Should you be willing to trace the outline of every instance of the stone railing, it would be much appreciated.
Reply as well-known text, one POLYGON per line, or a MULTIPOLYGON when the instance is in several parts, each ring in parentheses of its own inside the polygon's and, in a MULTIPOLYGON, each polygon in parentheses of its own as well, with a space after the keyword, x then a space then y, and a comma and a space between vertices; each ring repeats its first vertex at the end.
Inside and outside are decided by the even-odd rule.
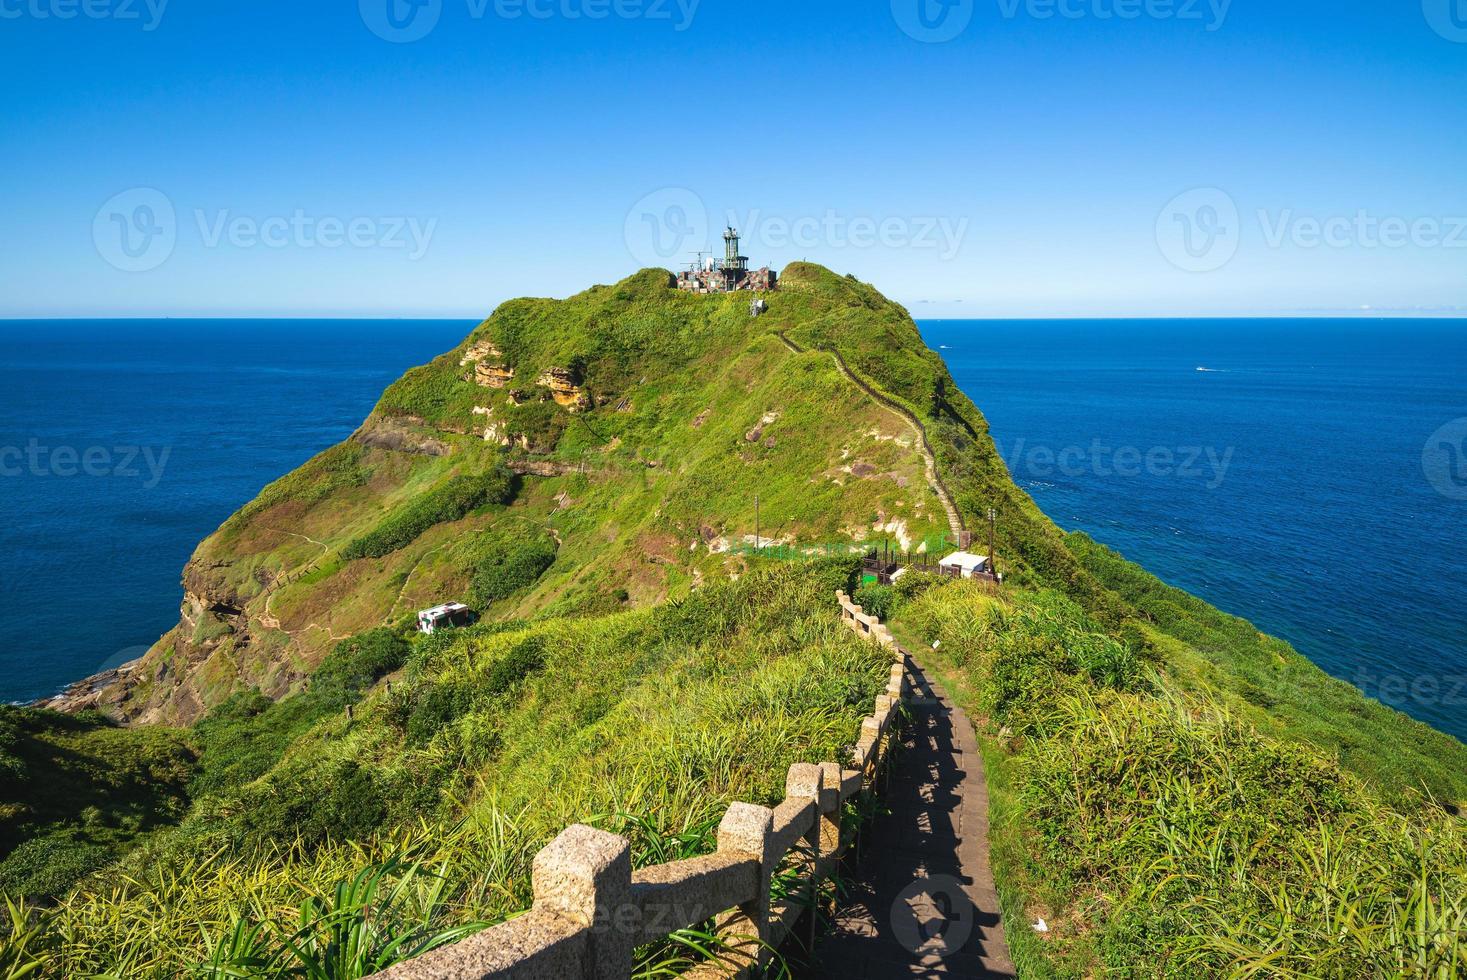
POLYGON ((389 980, 627 980, 633 970, 633 949, 714 919, 721 939, 720 960, 703 964, 684 975, 693 979, 743 977, 768 961, 813 901, 821 882, 828 877, 849 841, 841 839, 842 803, 873 788, 888 747, 898 707, 909 691, 905 658, 888 629, 838 591, 842 618, 851 628, 891 649, 894 659, 886 692, 876 697, 873 715, 864 719, 848 768, 836 763, 792 765, 787 774, 784 802, 773 808, 743 803, 732 803, 718 827, 716 852, 706 856, 633 870, 627 839, 583 825, 572 826, 536 855, 532 863, 533 904, 530 911, 457 944, 427 954, 380 974, 389 980), (799 877, 786 898, 772 899, 771 886, 775 873, 792 867, 799 877))

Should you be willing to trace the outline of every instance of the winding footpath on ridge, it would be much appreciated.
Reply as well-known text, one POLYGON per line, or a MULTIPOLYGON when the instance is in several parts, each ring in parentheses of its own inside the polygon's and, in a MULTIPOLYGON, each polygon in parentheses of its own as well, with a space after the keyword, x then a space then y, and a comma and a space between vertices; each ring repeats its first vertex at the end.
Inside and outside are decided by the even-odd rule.
MULTIPOLYGON (((838 898, 832 933, 817 945, 811 977, 827 980, 882 980, 905 977, 1011 978, 1016 976, 1004 936, 989 855, 989 803, 983 763, 969 719, 925 673, 909 652, 904 650, 912 685, 911 722, 892 761, 885 798, 886 808, 863 833, 863 846, 845 862, 846 889, 838 898)), ((929 485, 943 505, 952 534, 960 540, 964 529, 961 515, 942 480, 924 425, 913 413, 854 374, 837 351, 825 350, 842 374, 880 406, 899 416, 916 434, 929 485)), ((778 330, 779 340, 795 354, 809 353, 778 330)))
MULTIPOLYGON (((822 348, 821 352, 831 356, 841 374, 858 387, 877 404, 901 418, 918 436, 918 450, 923 458, 927 483, 939 499, 946 513, 950 530, 956 540, 961 540, 964 529, 962 518, 938 471, 936 458, 927 437, 925 428, 920 420, 911 412, 889 397, 878 391, 852 371, 838 352, 822 348)), ((788 338, 782 331, 775 331, 775 335, 792 353, 803 354, 810 352, 788 338)))
POLYGON ((815 947, 816 967, 808 976, 822 980, 877 980, 911 977, 1013 978, 1015 974, 1001 925, 998 899, 989 860, 988 799, 983 762, 968 718, 905 652, 912 684, 911 721, 893 758, 885 799, 888 809, 865 830, 859 851, 848 858, 843 874, 847 884, 837 903, 832 933, 815 947))

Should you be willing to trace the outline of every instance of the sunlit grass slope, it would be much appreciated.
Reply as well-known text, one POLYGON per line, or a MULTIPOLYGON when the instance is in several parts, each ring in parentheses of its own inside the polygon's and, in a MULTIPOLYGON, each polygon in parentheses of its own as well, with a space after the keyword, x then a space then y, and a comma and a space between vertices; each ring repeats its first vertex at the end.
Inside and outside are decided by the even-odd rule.
POLYGON ((1019 592, 999 600, 964 583, 934 588, 899 611, 906 630, 939 648, 928 654, 960 687, 984 730, 994 809, 994 854, 1010 941, 1025 978, 1123 976, 1455 977, 1467 974, 1467 838, 1460 819, 1432 806, 1393 809, 1375 787, 1280 721, 1255 725, 1256 714, 1229 708, 1230 695, 1197 684, 1188 665, 1149 648, 1130 648, 1056 592, 1019 592))
POLYGON ((774 568, 706 587, 680 601, 640 611, 474 629, 417 643, 391 672, 372 682, 370 672, 391 662, 390 644, 334 654, 327 668, 344 676, 316 680, 354 707, 311 720, 292 703, 322 696, 307 692, 255 713, 226 704, 199 727, 209 785, 180 829, 153 837, 116 870, 85 880, 43 918, 47 975, 172 976, 202 961, 240 920, 288 937, 300 905, 367 867, 403 853, 443 878, 424 914, 434 929, 499 918, 528 907, 530 858, 570 822, 588 822, 632 834, 639 864, 712 849, 717 819, 734 799, 773 804, 783 797, 783 774, 793 762, 839 759, 852 747, 870 700, 885 684, 890 657, 844 629, 835 611, 833 592, 848 582, 849 562, 774 568), (257 744, 263 727, 285 732, 267 753, 257 744), (366 671, 352 678, 350 662, 366 671))

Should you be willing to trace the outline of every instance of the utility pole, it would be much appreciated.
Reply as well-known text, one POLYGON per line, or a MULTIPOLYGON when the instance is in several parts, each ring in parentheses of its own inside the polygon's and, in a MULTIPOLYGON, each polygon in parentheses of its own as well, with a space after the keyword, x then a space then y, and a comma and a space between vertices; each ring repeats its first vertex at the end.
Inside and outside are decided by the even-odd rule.
POLYGON ((989 531, 989 553, 990 570, 997 582, 996 552, 994 543, 997 512, 995 508, 989 507, 987 511, 990 526, 989 531))
POLYGON ((756 491, 755 498, 756 520, 756 540, 755 542, 756 554, 762 551, 762 540, 760 530, 760 506, 759 495, 756 491))

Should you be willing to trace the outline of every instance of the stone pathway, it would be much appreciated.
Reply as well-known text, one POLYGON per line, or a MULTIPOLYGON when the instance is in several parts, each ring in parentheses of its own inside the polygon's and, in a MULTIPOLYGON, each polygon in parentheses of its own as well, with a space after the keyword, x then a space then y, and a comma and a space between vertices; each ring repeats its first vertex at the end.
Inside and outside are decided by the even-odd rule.
POLYGON ((988 800, 982 760, 968 719, 908 656, 913 720, 894 759, 885 798, 891 813, 876 818, 863 834, 859 855, 850 855, 844 868, 845 894, 840 900, 833 932, 817 946, 811 977, 849 980, 920 977, 1010 978, 1015 976, 1003 934, 988 853, 988 800))

